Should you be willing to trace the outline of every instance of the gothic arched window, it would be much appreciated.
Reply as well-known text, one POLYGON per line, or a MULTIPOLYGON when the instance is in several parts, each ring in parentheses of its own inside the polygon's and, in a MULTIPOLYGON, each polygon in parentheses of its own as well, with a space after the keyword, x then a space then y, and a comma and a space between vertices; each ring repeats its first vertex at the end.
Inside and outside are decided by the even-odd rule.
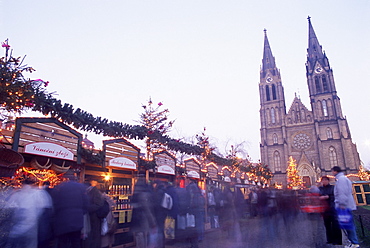
POLYGON ((326 130, 327 136, 328 139, 332 139, 333 137, 332 129, 328 127, 326 130))
POLYGON ((265 87, 266 93, 266 97, 267 101, 270 101, 270 92, 269 87, 267 84, 265 87))
POLYGON ((328 84, 327 81, 326 75, 322 75, 323 90, 324 92, 328 92, 329 90, 328 84))
POLYGON ((274 167, 275 171, 281 171, 281 164, 280 155, 278 151, 275 151, 273 155, 274 167))
POLYGON ((328 116, 328 111, 327 104, 326 100, 322 100, 323 115, 326 116, 328 116))
POLYGON ((301 119, 302 121, 306 121, 306 118, 305 111, 302 107, 301 112, 301 119))
POLYGON ((275 109, 273 108, 271 108, 270 112, 271 110, 271 123, 273 123, 273 125, 276 121, 275 114, 275 109))
POLYGON ((329 148, 329 159, 331 167, 336 166, 338 166, 337 155, 335 148, 332 146, 330 147, 329 148))
POLYGON ((277 144, 278 142, 278 138, 276 133, 274 133, 273 136, 273 144, 277 144))
POLYGON ((276 88, 274 84, 272 86, 272 96, 273 100, 276 100, 277 96, 276 98, 276 88))
POLYGON ((315 81, 316 93, 321 93, 322 90, 321 89, 320 81, 318 76, 315 76, 315 81))

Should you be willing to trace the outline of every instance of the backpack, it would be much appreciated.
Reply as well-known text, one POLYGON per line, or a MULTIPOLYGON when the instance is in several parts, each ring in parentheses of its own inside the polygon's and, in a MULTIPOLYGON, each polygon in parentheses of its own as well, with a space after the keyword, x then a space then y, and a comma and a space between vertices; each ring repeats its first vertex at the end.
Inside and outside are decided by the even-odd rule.
POLYGON ((106 217, 110 211, 110 208, 109 204, 105 198, 103 204, 96 212, 97 217, 102 219, 106 217))
POLYGON ((164 193, 161 204, 162 207, 166 209, 171 210, 173 205, 173 202, 172 198, 169 194, 165 193, 164 193))

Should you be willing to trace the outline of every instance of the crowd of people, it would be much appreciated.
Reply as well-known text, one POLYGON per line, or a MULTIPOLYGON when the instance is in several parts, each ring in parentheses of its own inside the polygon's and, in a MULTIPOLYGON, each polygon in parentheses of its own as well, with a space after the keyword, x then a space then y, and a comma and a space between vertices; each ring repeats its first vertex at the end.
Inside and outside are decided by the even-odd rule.
MULTIPOLYGON (((280 190, 270 188, 248 187, 249 195, 244 195, 240 187, 233 185, 223 185, 222 189, 213 185, 207 187, 207 192, 199 188, 197 180, 188 179, 185 185, 180 186, 180 182, 171 183, 160 180, 148 183, 144 176, 138 176, 131 199, 132 217, 130 224, 130 230, 137 248, 164 248, 167 241, 188 243, 188 247, 197 248, 204 238, 206 222, 212 228, 219 228, 226 233, 227 237, 237 241, 242 239, 240 220, 249 218, 253 219, 260 218, 264 229, 269 237, 276 236, 278 223, 284 223, 287 229, 294 218, 300 213, 307 202, 301 201, 309 196, 320 201, 325 207, 320 210, 326 230, 327 243, 335 245, 342 245, 342 232, 337 213, 338 209, 348 209, 349 213, 356 208, 352 194, 352 186, 339 167, 334 167, 332 171, 337 180, 335 187, 330 184, 330 179, 326 176, 322 177, 320 187, 312 186, 310 191, 280 190)), ((53 188, 45 186, 41 188, 34 186, 35 181, 30 178, 25 179, 20 189, 1 190, 0 205, 0 248, 92 248, 111 247, 114 242, 114 233, 117 227, 112 213, 113 201, 106 193, 105 188, 92 179, 88 184, 77 183, 74 173, 66 173, 65 177, 69 179, 53 188), (109 206, 106 214, 103 209, 105 205, 109 206), (106 225, 105 230, 101 225, 106 225)), ((359 247, 355 228, 346 228, 346 233, 351 243, 350 247, 359 247)))
POLYGON ((69 179, 53 188, 51 188, 46 185, 42 187, 35 186, 35 180, 31 177, 24 180, 21 188, 17 189, 8 188, 1 191, 1 196, 0 200, 2 204, 0 211, 0 247, 5 248, 94 248, 108 247, 113 241, 113 233, 108 231, 102 235, 102 217, 107 218, 112 216, 110 210, 114 203, 110 199, 105 193, 104 187, 98 187, 97 182, 93 180, 86 184, 78 183, 76 175, 71 172, 67 172, 64 176, 69 179), (108 212, 103 216, 99 216, 99 212, 103 207, 106 200, 108 201, 108 212))

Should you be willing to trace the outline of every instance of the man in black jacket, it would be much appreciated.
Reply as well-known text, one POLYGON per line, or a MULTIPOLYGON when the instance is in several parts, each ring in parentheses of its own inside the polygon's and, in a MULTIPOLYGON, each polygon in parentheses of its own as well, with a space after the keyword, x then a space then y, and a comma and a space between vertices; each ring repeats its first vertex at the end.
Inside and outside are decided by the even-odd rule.
POLYGON ((334 186, 330 184, 330 180, 327 176, 323 176, 321 179, 322 186, 320 188, 319 186, 320 192, 320 199, 325 200, 327 203, 327 208, 323 214, 324 224, 326 229, 327 243, 329 244, 338 245, 342 245, 342 236, 338 221, 337 222, 336 216, 334 198, 334 186))

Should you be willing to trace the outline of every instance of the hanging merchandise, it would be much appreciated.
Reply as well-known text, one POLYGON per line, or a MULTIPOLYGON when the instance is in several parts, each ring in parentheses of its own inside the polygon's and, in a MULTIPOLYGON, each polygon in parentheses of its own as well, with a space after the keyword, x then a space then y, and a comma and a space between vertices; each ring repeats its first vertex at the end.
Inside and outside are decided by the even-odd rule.
POLYGON ((24 159, 22 155, 19 153, 10 149, 1 146, 0 151, 0 177, 12 177, 16 171, 19 167, 21 165, 24 163, 24 159))

